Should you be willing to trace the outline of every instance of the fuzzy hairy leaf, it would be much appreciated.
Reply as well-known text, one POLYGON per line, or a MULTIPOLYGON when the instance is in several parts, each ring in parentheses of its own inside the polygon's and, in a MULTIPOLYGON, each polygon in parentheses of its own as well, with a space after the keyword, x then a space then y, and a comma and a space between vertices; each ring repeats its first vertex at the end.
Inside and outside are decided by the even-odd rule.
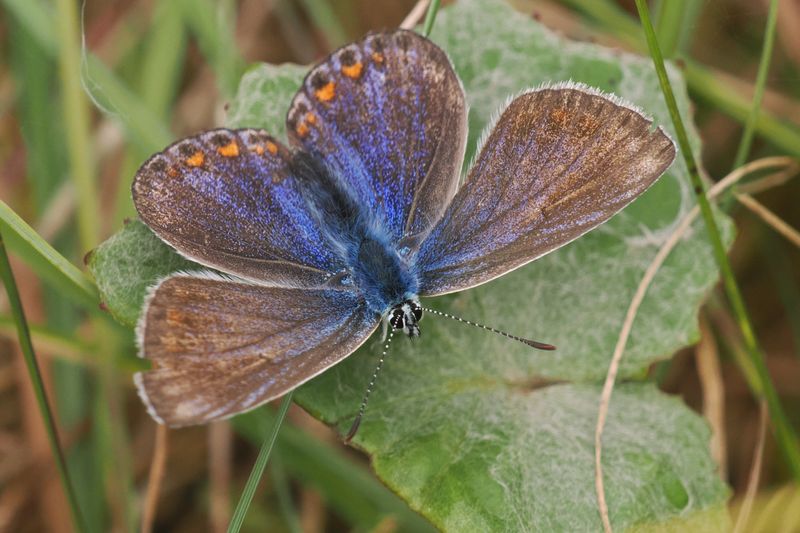
MULTIPOLYGON (((425 317, 420 341, 396 339, 355 443, 369 453, 378 476, 437 526, 450 531, 521 530, 592 531, 601 529, 594 488, 594 432, 600 389, 628 305, 638 283, 658 249, 695 201, 680 157, 669 172, 641 198, 607 224, 549 256, 479 288, 423 303, 502 329, 558 345, 556 353, 536 352, 522 345, 445 319, 425 317)), ((718 276, 703 227, 698 223, 670 256, 650 288, 637 317, 623 362, 611 407, 604 440, 605 485, 614 530, 678 530, 687 527, 724 531, 728 520, 724 505, 727 489, 719 479, 708 451, 709 432, 701 418, 650 384, 630 382, 642 376, 649 365, 697 339, 696 310, 718 276)), ((650 60, 563 39, 498 0, 462 0, 440 14, 432 38, 447 51, 464 83, 471 110, 468 161, 483 127, 511 95, 546 82, 572 79, 615 93, 641 107, 669 131, 671 126, 650 60)), ((128 324, 140 308, 146 285, 173 268, 186 268, 141 225, 131 224, 96 253, 91 265, 109 309, 128 324)), ((339 365, 303 387, 295 398, 312 414, 346 432, 381 349, 377 338, 339 365)), ((282 136, 285 110, 306 69, 287 65, 254 67, 244 77, 230 111, 230 126, 260 126, 282 136)), ((688 117, 688 101, 680 74, 673 70, 672 77, 683 114, 688 117)), ((729 220, 720 217, 727 239, 733 235, 729 220)))

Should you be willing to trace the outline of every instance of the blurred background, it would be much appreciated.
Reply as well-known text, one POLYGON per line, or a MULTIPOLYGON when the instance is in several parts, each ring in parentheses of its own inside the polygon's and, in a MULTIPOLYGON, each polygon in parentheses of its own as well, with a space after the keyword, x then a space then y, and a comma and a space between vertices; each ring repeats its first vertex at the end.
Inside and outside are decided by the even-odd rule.
MULTIPOLYGON (((310 63, 370 30, 399 26, 415 5, 414 0, 173 0, 54 1, 2 0, 0 11, 0 191, 6 224, 9 207, 74 264, 83 268, 83 256, 135 215, 129 194, 132 176, 143 160, 169 141, 224 122, 226 102, 234 95, 241 74, 252 62, 310 63)), ((12 264, 85 518, 92 531, 137 531, 157 431, 133 391, 130 375, 136 363, 132 334, 103 315, 65 297, 9 237, 12 264)), ((754 498, 747 531, 800 531, 800 496, 748 384, 743 344, 724 294, 718 286, 700 313, 702 341, 652 369, 650 378, 706 416, 716 436, 711 444, 722 477, 732 486, 731 507, 735 519, 750 484, 754 498)), ((703 145, 702 161, 711 179, 719 180, 732 170, 754 89, 770 2, 766 0, 664 0, 650 3, 662 46, 685 72, 703 145)), ((294 406, 244 526, 251 531, 396 531, 399 516, 411 512, 370 474, 366 458, 346 447, 325 427, 294 406)), ((69 509, 60 487, 5 295, 0 296, 0 531, 71 531, 69 509)), ((800 253, 797 235, 782 236, 765 222, 765 216, 732 201, 723 205, 735 218, 739 234, 730 254, 774 383, 793 426, 800 429, 800 253)), ((258 435, 241 436, 222 423, 170 432, 165 471, 155 519, 156 531, 224 531, 257 452, 258 435)), ((750 160, 773 155, 800 157, 800 1, 780 0, 775 47, 750 160)), ((522 12, 569 37, 646 54, 632 0, 513 1, 522 12)), ((800 228, 800 181, 791 179, 758 193, 758 201, 790 228, 800 228)))

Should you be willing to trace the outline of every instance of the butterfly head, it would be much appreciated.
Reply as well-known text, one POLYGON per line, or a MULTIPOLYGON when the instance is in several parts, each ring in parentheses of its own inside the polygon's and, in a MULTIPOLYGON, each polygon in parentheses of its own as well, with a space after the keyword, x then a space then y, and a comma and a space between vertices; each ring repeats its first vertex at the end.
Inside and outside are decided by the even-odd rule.
POLYGON ((388 317, 389 325, 395 330, 401 330, 411 338, 420 336, 420 331, 418 323, 422 317, 422 310, 419 301, 409 299, 393 307, 390 311, 388 317))

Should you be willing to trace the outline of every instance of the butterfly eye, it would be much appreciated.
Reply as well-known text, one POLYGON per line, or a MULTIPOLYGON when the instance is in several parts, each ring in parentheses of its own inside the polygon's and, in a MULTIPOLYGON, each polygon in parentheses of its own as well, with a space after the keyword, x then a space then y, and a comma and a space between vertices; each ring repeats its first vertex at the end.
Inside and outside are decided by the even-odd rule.
POLYGON ((419 321, 422 317, 422 308, 413 302, 410 304, 412 312, 416 320, 419 321))
POLYGON ((402 309, 397 308, 392 311, 392 316, 389 322, 392 327, 396 330, 403 329, 404 325, 404 315, 402 309))

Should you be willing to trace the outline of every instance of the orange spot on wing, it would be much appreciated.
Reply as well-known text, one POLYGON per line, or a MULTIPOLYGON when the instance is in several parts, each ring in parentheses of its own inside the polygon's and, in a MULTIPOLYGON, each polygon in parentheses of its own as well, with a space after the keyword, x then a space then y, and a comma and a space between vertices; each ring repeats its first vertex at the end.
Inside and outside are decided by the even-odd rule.
POLYGON ((199 167, 203 165, 205 158, 204 152, 198 150, 192 155, 185 160, 186 164, 191 167, 199 167))
POLYGON ((253 151, 258 155, 263 155, 263 154, 265 150, 264 146, 260 144, 256 144, 250 149, 253 151))
POLYGON ((266 143, 266 149, 271 153, 269 154, 275 155, 278 151, 278 147, 274 142, 268 141, 266 143))
POLYGON ((316 98, 323 102, 327 102, 331 100, 335 97, 335 82, 330 81, 323 86, 315 91, 316 98))
POLYGON ((315 125, 317 121, 317 119, 316 115, 310 112, 305 115, 305 120, 308 124, 315 125))
POLYGON ((234 141, 232 141, 228 144, 220 147, 216 150, 221 156, 226 157, 237 157, 239 154, 239 149, 238 144, 234 141))
POLYGON ((297 133, 299 137, 303 138, 307 136, 309 132, 309 129, 305 122, 300 122, 296 127, 296 133, 297 133))
POLYGON ((341 70, 344 75, 351 78, 355 79, 361 76, 363 65, 360 61, 353 64, 348 66, 342 66, 341 70))
POLYGON ((384 61, 384 57, 381 53, 377 52, 373 52, 371 55, 372 58, 375 63, 382 64, 384 61))
POLYGON ((569 119, 569 112, 562 108, 556 108, 551 111, 550 115, 550 119, 555 123, 560 126, 564 126, 568 123, 569 119))
POLYGON ((174 167, 170 167, 167 171, 167 175, 172 178, 177 178, 180 174, 180 172, 174 167))
POLYGON ((185 316, 182 311, 174 308, 168 308, 166 311, 166 320, 169 325, 173 327, 177 326, 182 325, 185 320, 185 316))

